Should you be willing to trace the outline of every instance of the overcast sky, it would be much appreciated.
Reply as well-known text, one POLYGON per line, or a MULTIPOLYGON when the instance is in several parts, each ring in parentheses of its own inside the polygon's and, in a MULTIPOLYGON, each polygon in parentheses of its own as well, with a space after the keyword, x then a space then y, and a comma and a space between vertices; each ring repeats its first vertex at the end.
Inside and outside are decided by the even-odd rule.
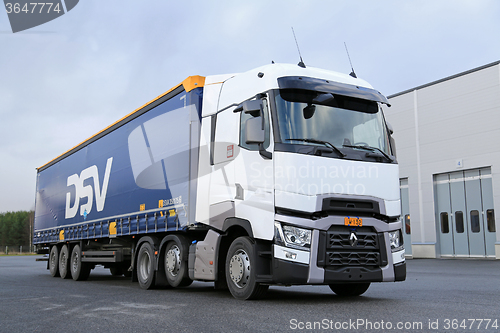
POLYGON ((208 75, 241 72, 272 62, 297 63, 299 59, 291 30, 293 25, 305 64, 349 74, 351 68, 343 45, 346 41, 356 73, 384 94, 389 95, 493 62, 500 59, 500 0, 402 0, 259 1, 171 1, 81 0, 74 9, 57 19, 26 31, 13 34, 5 11, 0 11, 0 212, 34 209, 36 168, 44 164, 178 83, 190 75, 208 75))

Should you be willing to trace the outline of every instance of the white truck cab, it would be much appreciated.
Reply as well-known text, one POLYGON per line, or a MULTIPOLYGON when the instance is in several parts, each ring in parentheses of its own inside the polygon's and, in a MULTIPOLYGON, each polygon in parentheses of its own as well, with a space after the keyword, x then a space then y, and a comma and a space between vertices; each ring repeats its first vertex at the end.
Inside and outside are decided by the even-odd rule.
POLYGON ((238 271, 226 266, 227 283, 234 296, 247 299, 269 284, 329 284, 334 292, 344 295, 364 293, 371 282, 403 281, 406 274, 400 215, 399 178, 394 142, 379 103, 389 104, 386 98, 361 79, 320 69, 281 64, 271 64, 241 74, 206 77, 202 113, 201 133, 200 152, 196 213, 196 221, 206 224, 218 232, 225 232, 235 225, 243 226, 249 244, 241 244, 227 254, 226 261, 238 264, 238 271))

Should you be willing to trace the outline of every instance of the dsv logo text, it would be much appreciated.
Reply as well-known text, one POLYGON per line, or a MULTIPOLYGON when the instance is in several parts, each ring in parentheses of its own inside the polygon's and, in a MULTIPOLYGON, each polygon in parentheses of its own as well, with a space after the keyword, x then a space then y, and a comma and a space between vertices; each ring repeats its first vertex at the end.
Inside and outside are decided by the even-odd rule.
POLYGON ((99 175, 97 166, 93 165, 83 170, 80 174, 73 174, 67 178, 67 186, 70 187, 74 186, 75 192, 75 196, 73 202, 71 199, 71 192, 66 192, 66 201, 65 218, 67 219, 75 217, 80 207, 80 214, 86 221, 87 215, 92 211, 94 192, 95 190, 95 200, 98 212, 103 211, 109 182, 109 180, 113 158, 111 157, 107 160, 102 188, 101 187, 99 181, 99 175), (94 188, 90 184, 84 186, 84 182, 88 179, 93 179, 94 188), (80 205, 80 200, 87 198, 87 202, 80 205))
POLYGON ((47 0, 47 2, 35 2, 32 0, 4 0, 5 7, 13 33, 32 28, 58 18, 71 10, 78 4, 79 0, 47 0))

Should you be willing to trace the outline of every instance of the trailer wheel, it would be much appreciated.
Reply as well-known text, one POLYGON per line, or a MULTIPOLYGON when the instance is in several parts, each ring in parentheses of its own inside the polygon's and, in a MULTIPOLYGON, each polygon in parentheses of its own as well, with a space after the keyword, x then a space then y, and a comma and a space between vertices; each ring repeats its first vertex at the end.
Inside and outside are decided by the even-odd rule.
POLYGON ((58 277, 59 275, 59 251, 56 244, 51 249, 49 257, 49 266, 50 274, 54 277, 58 277))
POLYGON ((61 249, 59 256, 59 269, 60 277, 64 279, 68 279, 71 278, 70 272, 69 269, 69 251, 68 246, 66 243, 61 249))
POLYGON ((188 252, 188 241, 183 237, 179 236, 175 236, 166 246, 164 258, 165 273, 168 283, 173 287, 185 287, 191 285, 193 281, 188 277, 188 262, 185 258, 188 252))
POLYGON ((256 280, 255 268, 251 267, 255 262, 254 245, 249 237, 239 237, 234 240, 229 249, 226 260, 226 278, 228 287, 231 293, 235 298, 244 300, 261 298, 265 293, 269 286, 260 284, 256 280))
POLYGON ((89 264, 81 261, 81 250, 80 245, 76 244, 73 248, 70 261, 70 269, 73 280, 78 281, 87 280, 90 274, 91 268, 89 264))
POLYGON ((154 264, 154 250, 152 246, 148 242, 144 242, 139 251, 137 259, 137 276, 139 284, 142 289, 152 289, 154 286, 154 279, 155 275, 154 264))
POLYGON ((352 283, 348 284, 330 284, 329 286, 332 291, 339 296, 346 297, 360 296, 361 295, 365 292, 366 292, 370 285, 370 283, 352 283))

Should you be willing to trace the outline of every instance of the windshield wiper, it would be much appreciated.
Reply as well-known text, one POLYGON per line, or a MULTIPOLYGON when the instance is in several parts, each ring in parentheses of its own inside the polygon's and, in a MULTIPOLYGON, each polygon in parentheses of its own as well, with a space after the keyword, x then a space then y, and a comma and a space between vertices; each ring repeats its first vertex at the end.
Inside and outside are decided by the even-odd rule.
POLYGON ((345 157, 346 155, 335 146, 333 145, 329 142, 315 139, 303 138, 290 138, 284 140, 291 141, 299 141, 311 143, 315 143, 322 144, 328 147, 333 149, 334 151, 340 155, 340 156, 345 157))
POLYGON ((373 152, 376 151, 380 152, 383 156, 384 157, 391 162, 395 161, 394 160, 393 158, 380 149, 376 147, 369 146, 353 145, 343 145, 343 147, 354 148, 356 148, 373 152))

